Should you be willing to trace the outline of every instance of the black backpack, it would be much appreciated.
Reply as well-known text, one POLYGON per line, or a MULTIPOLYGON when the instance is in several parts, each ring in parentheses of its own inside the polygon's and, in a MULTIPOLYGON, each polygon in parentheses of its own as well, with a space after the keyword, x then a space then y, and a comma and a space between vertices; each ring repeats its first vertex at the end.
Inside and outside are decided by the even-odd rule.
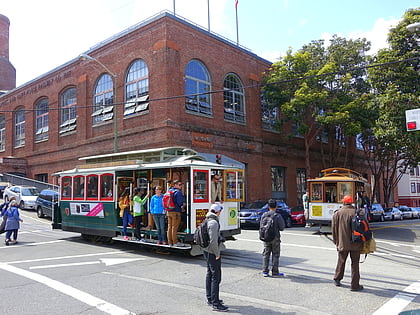
POLYGON ((198 245, 202 248, 205 248, 209 246, 210 242, 210 238, 208 230, 208 221, 206 218, 196 229, 194 235, 194 243, 198 245))
POLYGON ((275 237, 276 236, 275 225, 274 219, 277 214, 275 212, 273 215, 269 215, 272 213, 265 213, 267 214, 263 215, 262 220, 260 224, 259 235, 260 240, 264 241, 265 242, 271 242, 275 237))
POLYGON ((371 239, 372 239, 372 231, 370 230, 369 225, 364 215, 360 214, 360 210, 356 211, 356 215, 352 218, 351 223, 352 237, 351 241, 354 242, 365 242, 371 239))

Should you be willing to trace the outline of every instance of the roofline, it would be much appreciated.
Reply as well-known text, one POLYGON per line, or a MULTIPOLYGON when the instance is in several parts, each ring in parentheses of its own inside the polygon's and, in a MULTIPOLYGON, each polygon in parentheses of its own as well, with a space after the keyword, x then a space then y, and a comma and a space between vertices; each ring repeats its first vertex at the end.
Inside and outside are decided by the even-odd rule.
MULTIPOLYGON (((175 15, 166 10, 164 10, 122 31, 100 42, 81 54, 89 54, 94 51, 101 48, 110 43, 128 34, 154 22, 165 17, 167 17, 179 22, 205 34, 216 39, 253 57, 261 61, 271 65, 272 62, 261 57, 252 52, 252 51, 244 46, 238 44, 227 38, 226 38, 219 34, 212 32, 197 24, 187 19, 177 15, 175 15)), ((80 56, 78 56, 69 61, 15 88, 6 92, 5 94, 0 95, 0 99, 9 94, 47 76, 78 61, 80 56)))

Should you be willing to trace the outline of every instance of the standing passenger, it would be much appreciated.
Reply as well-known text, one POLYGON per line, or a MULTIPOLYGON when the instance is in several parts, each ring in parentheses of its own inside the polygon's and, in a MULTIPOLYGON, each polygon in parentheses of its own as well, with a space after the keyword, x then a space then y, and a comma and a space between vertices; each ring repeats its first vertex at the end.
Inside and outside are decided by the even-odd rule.
POLYGON ((181 221, 181 208, 184 204, 184 200, 183 195, 181 189, 183 183, 179 180, 175 180, 173 187, 169 189, 173 191, 173 200, 175 205, 175 209, 167 212, 168 226, 167 236, 168 238, 168 242, 170 246, 182 246, 182 243, 178 242, 177 236, 177 232, 181 221))
POLYGON ((341 286, 341 280, 343 279, 346 261, 349 254, 351 259, 351 291, 359 291, 363 289, 363 286, 359 284, 360 278, 359 267, 360 251, 363 245, 362 243, 351 243, 352 236, 351 223, 352 218, 356 215, 355 207, 352 206, 353 201, 353 197, 349 195, 345 195, 342 201, 344 206, 333 214, 332 221, 332 235, 335 246, 336 245, 338 253, 338 258, 334 278, 334 282, 336 286, 341 286))
POLYGON ((12 200, 9 204, 9 208, 5 211, 4 215, 7 216, 7 220, 5 226, 6 235, 5 236, 5 245, 8 246, 11 240, 12 233, 13 235, 13 244, 17 243, 18 230, 20 227, 20 222, 24 222, 23 221, 20 217, 16 200, 12 200))
POLYGON ((227 311, 228 309, 222 302, 219 297, 219 288, 221 280, 221 262, 220 245, 221 241, 220 231, 219 216, 223 208, 220 204, 212 204, 209 211, 206 216, 209 236, 210 238, 210 242, 209 246, 203 249, 203 254, 207 262, 206 285, 206 295, 208 304, 211 305, 214 311, 227 311))
POLYGON ((127 227, 128 225, 132 225, 133 218, 130 212, 130 188, 126 187, 124 191, 121 195, 118 203, 120 210, 120 217, 122 218, 123 228, 123 234, 124 240, 129 240, 129 238, 127 234, 127 227))
POLYGON ((134 220, 135 230, 134 234, 137 241, 141 240, 140 232, 140 228, 142 224, 142 219, 145 213, 144 208, 145 203, 147 202, 148 197, 147 193, 143 198, 141 196, 143 191, 139 188, 134 189, 133 206, 133 214, 134 220))
POLYGON ((157 231, 158 240, 157 244, 162 245, 167 245, 166 237, 165 224, 165 211, 163 207, 163 203, 162 186, 155 186, 155 195, 152 196, 150 203, 150 211, 153 216, 154 221, 156 225, 157 231))
POLYGON ((272 267, 271 271, 273 276, 283 276, 284 274, 279 271, 280 244, 280 231, 283 231, 285 227, 285 223, 282 215, 276 212, 277 206, 275 199, 269 199, 268 204, 269 210, 263 214, 260 223, 260 230, 266 217, 271 216, 273 220, 274 233, 275 235, 273 240, 268 242, 264 240, 263 261, 263 268, 262 272, 264 277, 269 277, 269 271, 270 255, 272 260, 272 267))
POLYGON ((222 185, 220 182, 221 176, 218 174, 213 174, 211 178, 211 202, 212 204, 216 202, 218 202, 223 203, 222 192, 222 185))

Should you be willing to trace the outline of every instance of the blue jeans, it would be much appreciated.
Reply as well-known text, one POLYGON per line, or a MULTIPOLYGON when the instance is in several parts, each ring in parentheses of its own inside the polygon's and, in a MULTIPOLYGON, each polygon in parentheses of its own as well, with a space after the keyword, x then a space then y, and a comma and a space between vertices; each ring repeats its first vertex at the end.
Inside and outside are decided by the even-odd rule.
POLYGON ((133 220, 133 216, 131 214, 129 210, 124 210, 123 217, 122 216, 123 228, 123 236, 127 236, 127 228, 128 224, 132 224, 133 220))
POLYGON ((153 216, 157 230, 158 241, 165 242, 166 242, 166 236, 165 217, 166 217, 165 214, 153 214, 153 216))
POLYGON ((17 240, 18 230, 19 229, 14 229, 12 230, 7 230, 6 233, 5 238, 6 240, 10 240, 10 238, 13 232, 13 240, 15 241, 17 240))
POLYGON ((219 287, 221 280, 221 257, 217 261, 215 255, 206 251, 203 251, 203 254, 207 262, 206 286, 206 296, 208 301, 214 305, 220 304, 219 291, 219 287))

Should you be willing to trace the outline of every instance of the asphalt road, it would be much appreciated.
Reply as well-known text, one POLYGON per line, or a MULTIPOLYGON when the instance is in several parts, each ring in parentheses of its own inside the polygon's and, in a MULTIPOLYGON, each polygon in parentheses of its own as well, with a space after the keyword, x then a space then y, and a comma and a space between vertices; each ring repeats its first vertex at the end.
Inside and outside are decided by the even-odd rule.
MULTIPOLYGON (((93 244, 85 241, 77 234, 51 230, 49 219, 38 219, 35 212, 22 210, 23 223, 19 235, 19 244, 6 247, 2 242, 0 248, 1 314, 214 314, 205 302, 204 278, 205 274, 205 262, 202 257, 186 257, 179 253, 161 254, 129 244, 120 243, 108 244, 93 244)), ((282 278, 264 278, 261 274, 261 258, 262 244, 258 239, 256 230, 245 229, 237 239, 226 243, 227 248, 222 255, 222 272, 221 295, 231 314, 357 314, 393 315, 402 311, 420 309, 420 220, 372 223, 377 243, 377 252, 368 256, 367 260, 361 264, 361 282, 366 288, 360 292, 351 292, 349 288, 350 266, 348 265, 342 287, 336 288, 332 282, 336 259, 336 250, 328 235, 318 234, 316 228, 294 227, 283 232, 280 268, 286 275, 282 278)))

